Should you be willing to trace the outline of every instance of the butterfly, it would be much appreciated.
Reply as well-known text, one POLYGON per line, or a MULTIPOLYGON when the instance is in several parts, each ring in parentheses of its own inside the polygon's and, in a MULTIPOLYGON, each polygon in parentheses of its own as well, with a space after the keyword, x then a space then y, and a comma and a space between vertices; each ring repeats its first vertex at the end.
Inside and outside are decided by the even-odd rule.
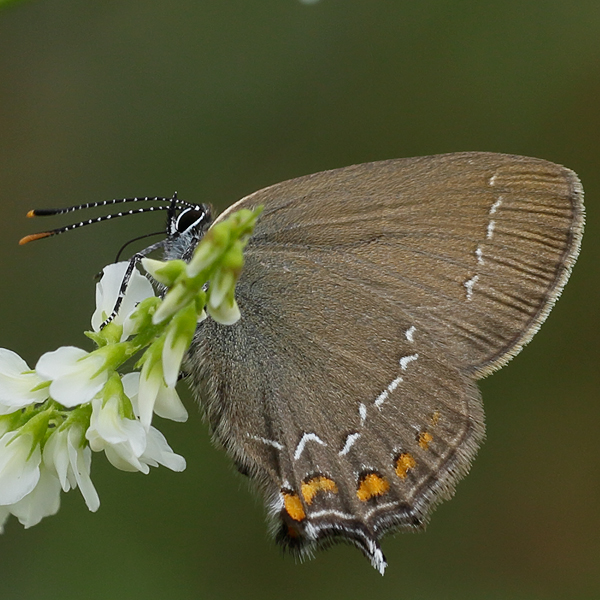
POLYGON ((265 207, 245 250, 245 265, 235 291, 242 318, 230 327, 208 319, 199 324, 183 368, 216 441, 230 456, 238 470, 254 482, 263 495, 277 542, 302 557, 338 541, 355 545, 382 575, 387 564, 379 542, 390 531, 422 529, 436 504, 451 497, 459 480, 467 473, 484 436, 484 412, 476 382, 507 363, 534 335, 563 289, 579 251, 584 219, 583 190, 574 172, 545 160, 500 154, 471 152, 374 162, 314 174, 273 185, 243 198, 214 219, 209 205, 159 198, 135 198, 122 201, 164 201, 160 208, 168 210, 166 238, 134 256, 131 265, 151 251, 162 249, 166 259, 189 259, 207 229, 237 209, 265 207))

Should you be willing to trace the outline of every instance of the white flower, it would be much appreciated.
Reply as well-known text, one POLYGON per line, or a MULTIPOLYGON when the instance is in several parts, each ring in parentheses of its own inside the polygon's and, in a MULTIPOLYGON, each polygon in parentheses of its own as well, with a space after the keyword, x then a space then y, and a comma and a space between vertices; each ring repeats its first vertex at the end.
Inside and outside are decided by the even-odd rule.
POLYGON ((36 486, 32 491, 15 504, 9 507, 2 507, 7 509, 7 513, 10 513, 17 517, 21 524, 26 528, 32 527, 37 524, 45 517, 54 515, 58 512, 60 505, 60 492, 61 488, 59 480, 42 463, 40 466, 40 477, 36 486))
POLYGON ((146 449, 140 460, 152 466, 156 466, 160 464, 174 471, 180 472, 186 468, 186 462, 183 457, 174 453, 168 444, 165 437, 156 427, 151 427, 147 434, 147 444, 146 449))
MULTIPOLYGON (((154 413, 161 417, 178 422, 187 422, 188 414, 186 409, 178 395, 176 389, 161 384, 158 390, 154 405, 154 413)), ((140 419, 139 395, 140 373, 136 372, 132 372, 123 376, 122 381, 125 393, 131 401, 135 415, 140 419)))
POLYGON ((185 422, 188 418, 188 413, 179 396, 175 388, 163 385, 159 389, 154 408, 154 412, 160 417, 178 422, 185 422))
POLYGON ((136 413, 139 417, 142 424, 148 430, 152 420, 152 417, 159 392, 164 385, 162 366, 160 362, 149 359, 143 365, 140 377, 136 413))
POLYGON ((216 272, 210 283, 209 290, 209 297, 208 306, 213 309, 217 309, 225 300, 227 296, 235 287, 236 279, 235 274, 230 270, 222 269, 216 272))
MULTIPOLYGON (((130 263, 125 261, 106 266, 103 271, 103 275, 96 287, 96 309, 92 316, 91 322, 93 330, 97 332, 104 321, 112 314, 119 295, 125 273, 130 263)), ((155 295, 151 283, 135 268, 128 283, 119 311, 112 322, 123 327, 123 332, 121 336, 121 341, 125 340, 133 333, 134 323, 129 317, 135 310, 138 304, 147 298, 155 295)))
MULTIPOLYGON (((122 416, 119 397, 115 395, 104 401, 97 399, 92 400, 93 410, 89 429, 85 434, 93 451, 104 451, 108 459, 115 467, 125 471, 139 471, 147 475, 150 466, 157 466, 161 464, 173 470, 180 471, 185 468, 185 460, 181 456, 174 454, 163 435, 156 429, 150 426, 148 430, 136 419, 130 419, 122 416)), ((135 392, 137 387, 135 380, 137 374, 132 374, 123 378, 124 389, 135 392)))
POLYGON ((11 431, 4 434, 0 439, 0 505, 11 505, 16 503, 32 491, 38 483, 40 476, 41 453, 39 444, 34 444, 33 436, 29 433, 20 434, 16 431, 11 431))
POLYGON ((48 389, 32 390, 43 381, 36 373, 31 371, 26 362, 18 354, 0 347, 0 415, 12 413, 31 404, 42 402, 48 398, 48 389))
POLYGON ((190 345, 197 327, 198 323, 206 317, 204 309, 198 317, 196 305, 191 304, 177 313, 169 323, 162 350, 162 364, 164 380, 168 387, 173 388, 177 385, 181 364, 184 356, 190 345))
POLYGON ((188 416, 187 412, 174 387, 165 385, 161 361, 153 361, 149 359, 144 363, 139 380, 139 390, 137 396, 130 396, 134 409, 142 424, 148 430, 151 424, 153 412, 162 417, 181 422, 186 421, 188 416))
POLYGON ((178 380, 180 368, 185 352, 189 349, 190 341, 188 337, 180 334, 176 327, 172 326, 168 330, 163 348, 162 359, 162 364, 164 379, 169 387, 174 388, 178 380))
POLYGON ((108 373, 104 368, 106 359, 97 354, 89 354, 83 350, 72 346, 58 348, 56 351, 46 353, 40 358, 36 366, 36 371, 41 378, 52 381, 49 388, 49 393, 52 398, 64 406, 70 408, 89 401, 102 389, 108 377, 108 373))
POLYGON ((137 419, 129 419, 122 416, 120 408, 120 397, 112 396, 107 401, 97 398, 92 401, 92 414, 89 427, 86 433, 86 438, 90 441, 90 446, 93 451, 104 451, 108 459, 115 467, 125 471, 140 471, 147 473, 150 469, 138 460, 146 448, 146 430, 137 419))
POLYGON ((227 325, 233 325, 241 318, 241 314, 239 308, 235 299, 229 300, 226 297, 219 305, 214 307, 209 303, 206 309, 211 318, 220 324, 227 325))
POLYGON ((66 492, 73 488, 79 488, 90 511, 94 512, 99 508, 100 502, 97 492, 90 478, 91 456, 91 449, 84 444, 83 429, 79 424, 73 424, 58 430, 51 435, 45 444, 43 456, 44 463, 51 473, 55 474, 59 481, 62 489, 66 492))
POLYGON ((208 290, 208 303, 206 309, 209 315, 220 324, 231 325, 237 322, 241 317, 239 309, 234 296, 236 282, 243 265, 243 257, 242 246, 238 240, 227 252, 223 257, 221 265, 212 276, 208 290))

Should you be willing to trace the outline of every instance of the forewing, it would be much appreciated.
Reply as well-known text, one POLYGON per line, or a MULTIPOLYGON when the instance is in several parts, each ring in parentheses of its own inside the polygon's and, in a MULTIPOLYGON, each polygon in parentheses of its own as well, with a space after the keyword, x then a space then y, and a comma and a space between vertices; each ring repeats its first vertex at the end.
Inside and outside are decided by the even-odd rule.
POLYGON ((480 376, 503 364, 526 344, 546 317, 565 283, 579 250, 583 226, 583 192, 576 175, 568 169, 543 160, 490 153, 461 153, 371 163, 325 172, 277 184, 248 196, 226 211, 263 204, 264 209, 251 244, 267 253, 275 249, 296 249, 322 262, 321 251, 331 255, 330 270, 342 269, 358 282, 370 286, 374 293, 393 294, 394 300, 439 342, 446 344, 456 364, 480 376))

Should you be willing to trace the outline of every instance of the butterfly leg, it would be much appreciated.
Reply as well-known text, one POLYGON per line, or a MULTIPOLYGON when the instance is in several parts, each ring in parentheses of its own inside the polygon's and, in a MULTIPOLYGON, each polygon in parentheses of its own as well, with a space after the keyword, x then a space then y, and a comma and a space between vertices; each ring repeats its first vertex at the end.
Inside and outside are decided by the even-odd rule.
POLYGON ((115 304, 111 313, 105 321, 100 326, 100 330, 101 330, 114 320, 118 313, 126 293, 134 270, 139 261, 153 251, 160 249, 164 246, 165 241, 162 240, 138 252, 131 257, 126 271, 123 277, 115 304))

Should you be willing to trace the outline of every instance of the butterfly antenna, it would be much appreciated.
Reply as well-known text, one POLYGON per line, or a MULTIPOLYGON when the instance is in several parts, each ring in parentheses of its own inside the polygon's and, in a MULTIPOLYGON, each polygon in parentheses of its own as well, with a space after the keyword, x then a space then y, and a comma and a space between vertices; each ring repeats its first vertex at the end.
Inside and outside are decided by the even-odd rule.
POLYGON ((19 242, 20 246, 36 240, 57 235, 75 229, 89 225, 121 217, 130 215, 163 210, 174 210, 174 208, 192 208, 194 205, 178 199, 176 192, 172 198, 156 197, 141 197, 116 199, 100 202, 87 203, 64 208, 52 209, 39 209, 31 210, 27 213, 27 217, 46 216, 60 215, 87 209, 127 203, 163 202, 169 204, 159 204, 152 206, 145 206, 98 217, 82 221, 58 228, 25 236, 19 242))

